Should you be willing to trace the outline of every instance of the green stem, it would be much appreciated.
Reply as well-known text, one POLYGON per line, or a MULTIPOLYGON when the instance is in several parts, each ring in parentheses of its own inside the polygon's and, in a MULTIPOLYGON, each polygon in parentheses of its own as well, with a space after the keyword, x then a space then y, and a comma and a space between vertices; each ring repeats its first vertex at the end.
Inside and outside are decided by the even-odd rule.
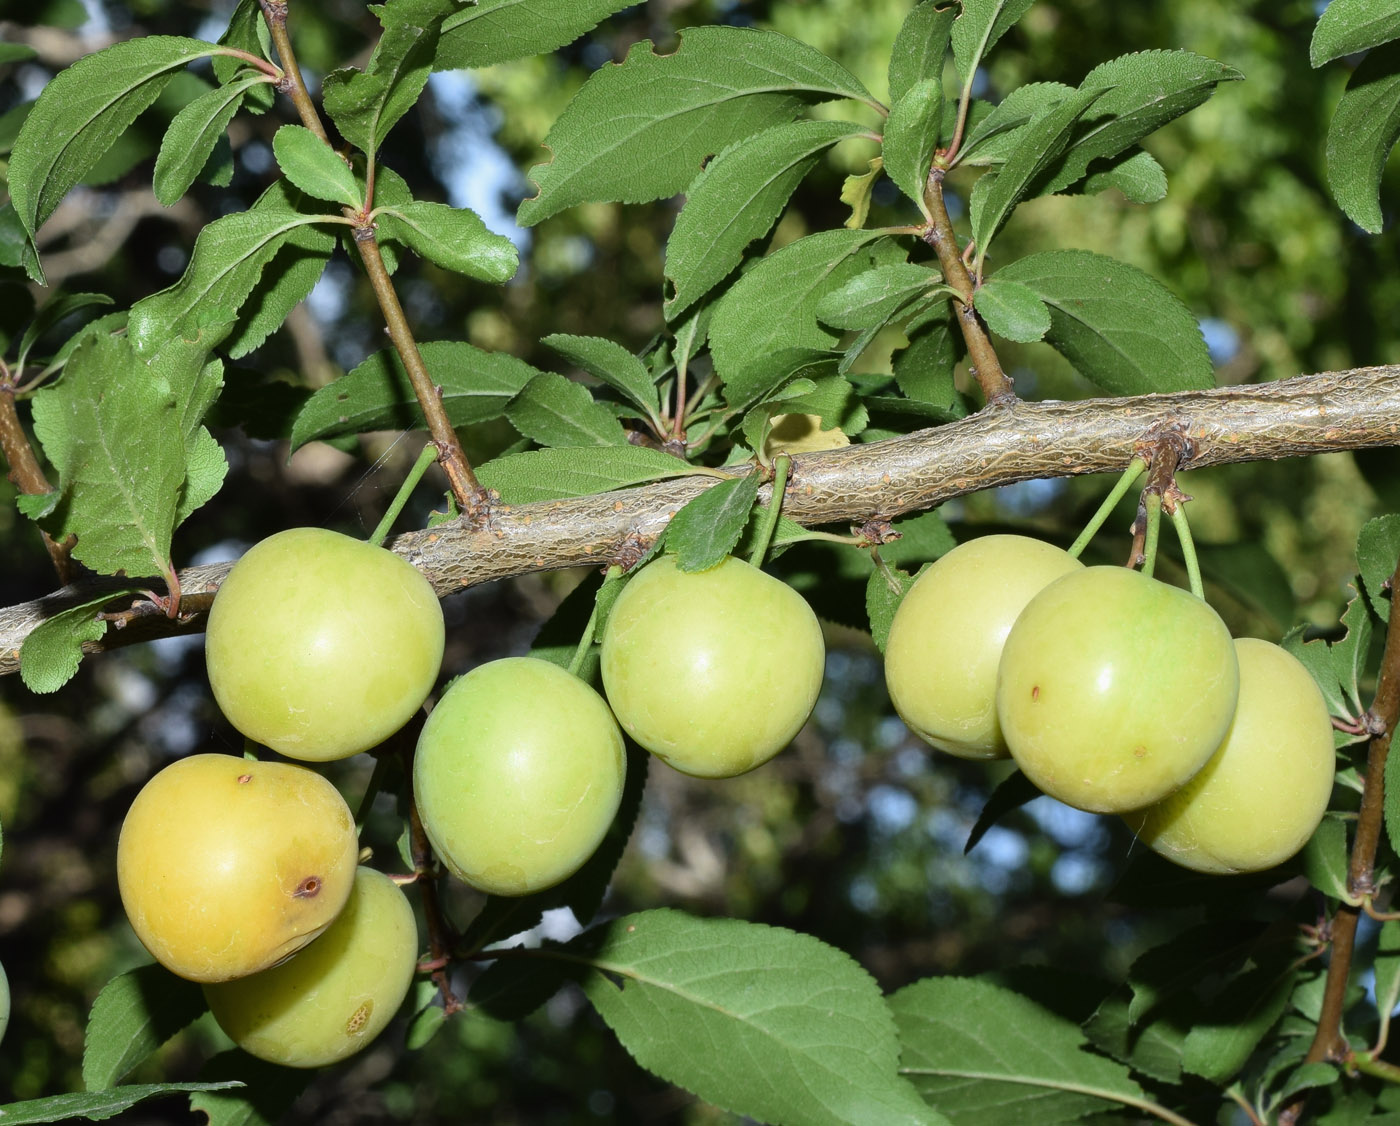
POLYGON ((1161 494, 1149 491, 1145 498, 1146 517, 1147 523, 1143 553, 1144 559, 1141 572, 1145 577, 1152 577, 1154 569, 1160 533, 1162 501, 1161 494))
POLYGON ((1140 457, 1134 458, 1083 530, 1067 551, 1071 557, 1078 558, 1084 549, 1100 529, 1118 502, 1147 469, 1146 461, 1140 457))
POLYGON ((1172 521, 1180 543, 1191 592, 1197 597, 1204 600, 1203 585, 1193 539, 1183 505, 1179 500, 1171 508, 1172 521))
POLYGON ((1365 1053, 1358 1053, 1348 1061, 1353 1068, 1364 1073, 1381 1079, 1392 1084, 1400 1084, 1400 1067, 1375 1058, 1365 1053))
POLYGON ((603 584, 597 592, 590 615, 568 669, 570 674, 577 676, 592 645, 596 629, 600 601, 605 590, 622 576, 622 568, 616 564, 608 568, 603 584))
POLYGON ((424 448, 402 483, 395 497, 368 541, 373 546, 382 546, 392 526, 404 508, 410 495, 419 482, 429 466, 438 459, 438 451, 430 442, 424 448))
POLYGON ((790 456, 784 453, 777 456, 774 463, 774 477, 770 501, 765 511, 765 519, 756 544, 749 561, 755 567, 761 566, 767 554, 780 514, 791 461, 790 456))

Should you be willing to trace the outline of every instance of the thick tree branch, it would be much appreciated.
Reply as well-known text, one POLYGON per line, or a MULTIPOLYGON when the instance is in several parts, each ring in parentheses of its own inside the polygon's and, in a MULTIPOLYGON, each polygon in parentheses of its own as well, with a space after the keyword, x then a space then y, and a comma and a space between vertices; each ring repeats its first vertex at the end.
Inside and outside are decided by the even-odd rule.
MULTIPOLYGON (((1030 479, 1121 471, 1137 453, 1142 441, 1166 427, 1178 428, 1194 445, 1183 469, 1400 444, 1400 365, 1312 375, 1260 386, 1109 399, 1039 403, 1021 401, 905 437, 794 457, 782 514, 805 525, 859 522, 933 507, 956 496, 1030 479)), ((497 505, 485 523, 446 525, 397 537, 390 546, 423 571, 439 594, 529 572, 607 563, 629 546, 656 537, 679 508, 714 482, 712 477, 690 477, 606 494, 517 506, 497 505)), ((226 564, 191 568, 179 574, 189 621, 178 625, 144 612, 93 646, 94 651, 134 641, 203 629, 203 610, 228 569, 226 564)), ((0 611, 0 676, 17 670, 20 643, 41 620, 102 588, 87 584, 0 611)))

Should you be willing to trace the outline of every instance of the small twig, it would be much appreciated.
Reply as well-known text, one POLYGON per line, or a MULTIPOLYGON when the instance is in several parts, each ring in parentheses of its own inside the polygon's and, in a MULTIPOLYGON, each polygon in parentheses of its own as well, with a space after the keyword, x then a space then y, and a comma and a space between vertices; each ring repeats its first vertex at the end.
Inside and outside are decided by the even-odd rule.
MULTIPOLYGON (((1384 778, 1391 737, 1400 715, 1400 629, 1392 627, 1387 634, 1376 694, 1368 714, 1368 729, 1381 732, 1372 737, 1368 751, 1365 781, 1349 860, 1347 889, 1354 902, 1341 902, 1331 922, 1331 951, 1318 1025, 1305 1062, 1329 1061, 1354 1064, 1361 1070, 1342 1032, 1342 1023, 1359 918, 1364 904, 1376 889, 1374 867, 1384 821, 1384 778)), ((1306 1092, 1287 1105, 1279 1118, 1280 1126, 1292 1126, 1300 1120, 1306 1097, 1306 1092)), ((1400 561, 1391 578, 1392 588, 1400 579, 1400 561)))
MULTIPOLYGON (((431 845, 422 824, 416 802, 410 793, 409 809, 410 853, 422 901, 429 938, 431 977, 441 993, 445 1014, 450 1015, 464 1008, 463 1003, 452 990, 448 969, 456 936, 442 911, 438 891, 438 875, 433 857, 431 845)), ((403 740, 400 750, 405 774, 411 779, 413 775, 413 746, 411 741, 403 740)))
MULTIPOLYGON (((39 463, 18 416, 15 398, 16 389, 8 367, 0 360, 0 450, 9 466, 8 478, 23 495, 41 495, 54 491, 39 463)), ((59 544, 41 528, 40 535, 62 585, 73 582, 77 573, 70 554, 74 541, 71 537, 59 544)))
POLYGON ((933 248, 938 257, 945 282, 959 294, 953 301, 958 323, 969 353, 975 375, 988 406, 1006 405, 1016 400, 1014 386, 1002 367, 983 322, 973 306, 975 286, 962 255, 943 196, 944 170, 935 166, 929 175, 925 192, 925 204, 932 221, 923 236, 925 242, 933 248))

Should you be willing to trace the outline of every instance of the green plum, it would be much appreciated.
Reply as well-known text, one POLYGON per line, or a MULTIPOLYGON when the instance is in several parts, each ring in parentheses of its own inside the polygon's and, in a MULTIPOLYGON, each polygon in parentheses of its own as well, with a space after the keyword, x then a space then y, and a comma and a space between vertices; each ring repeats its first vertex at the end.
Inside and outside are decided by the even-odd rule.
POLYGON ((575 872, 596 850, 619 808, 625 777, 625 750, 621 731, 602 697, 585 682, 556 665, 536 658, 516 657, 482 664, 453 683, 435 706, 419 738, 413 768, 413 788, 423 826, 436 853, 459 879, 490 894, 519 896, 551 887, 575 872))
POLYGON ((349 897, 360 848, 353 817, 343 798, 324 777, 293 764, 254 761, 222 754, 199 754, 174 762, 155 775, 140 791, 123 821, 118 843, 117 870, 120 895, 129 920, 139 939, 157 960, 178 975, 200 982, 224 981, 260 971, 306 945, 334 921, 349 897))
POLYGON ((1123 567, 1096 566, 1070 573, 1049 584, 1027 604, 1007 636, 998 670, 997 713, 1010 752, 1025 775, 1046 793, 1070 805, 1093 812, 1126 812, 1159 801, 1187 782, 1222 744, 1233 717, 1239 689, 1238 661, 1226 626, 1204 600, 1123 567))
POLYGON ((314 762, 338 759, 372 748, 399 729, 423 703, 439 674, 444 644, 444 624, 440 605, 429 583, 409 562, 388 551, 325 529, 301 528, 280 532, 254 546, 232 568, 215 597, 207 625, 206 654, 211 687, 221 711, 243 735, 290 757, 314 762))
POLYGON ((1298 852, 1319 826, 1332 792, 1336 762, 1329 711, 1316 683, 1301 662, 1278 646, 1255 638, 1235 641, 1240 673, 1239 700, 1225 743, 1196 775, 1179 790, 1159 803, 1123 816, 1140 840, 1179 865, 1202 872, 1223 874, 1270 869, 1298 852))
POLYGON ((1015 620, 1030 599, 1052 581, 1084 566, 1057 546, 1020 535, 989 535, 961 544, 934 562, 920 575, 901 602, 891 624, 885 650, 886 683, 896 711, 913 732, 936 748, 960 757, 978 759, 1005 758, 1008 753, 996 716, 996 680, 1003 644, 1015 620))
POLYGON ((418 957, 418 936, 413 912, 404 894, 390 878, 372 869, 359 868, 348 903, 333 924, 316 941, 285 962, 240 980, 204 985, 205 995, 217 1023, 241 1048, 260 1059, 290 1067, 311 1068, 333 1064, 366 1047, 382 1032, 404 1001, 413 979, 418 957))
POLYGON ((809 717, 822 683, 825 653, 820 623, 804 599, 786 584, 738 558, 728 557, 704 572, 681 572, 673 555, 665 555, 643 568, 622 590, 609 615, 602 640, 601 665, 605 694, 623 728, 641 745, 680 771, 702 777, 734 777, 764 764, 789 743, 809 717))

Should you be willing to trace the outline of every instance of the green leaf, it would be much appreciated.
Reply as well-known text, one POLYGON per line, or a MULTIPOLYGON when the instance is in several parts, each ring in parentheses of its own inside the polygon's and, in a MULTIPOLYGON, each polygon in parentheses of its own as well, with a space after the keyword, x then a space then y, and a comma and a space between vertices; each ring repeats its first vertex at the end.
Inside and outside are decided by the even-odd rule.
POLYGON ((502 284, 514 275, 518 267, 518 252, 510 239, 489 230, 479 216, 471 210, 438 203, 416 201, 380 210, 376 218, 382 237, 403 243, 424 258, 446 269, 495 284, 502 284))
POLYGON ((869 163, 869 171, 863 174, 850 174, 845 178, 840 194, 840 200, 851 208, 851 214, 843 224, 847 229, 859 229, 863 227, 868 218, 869 208, 875 183, 883 167, 883 159, 875 156, 869 163))
POLYGON ((771 1123, 810 1126, 843 1123, 943 1123, 896 1074, 898 1050, 893 1024, 875 981, 847 955, 807 935, 732 919, 696 919, 670 909, 628 915, 579 937, 565 947, 569 957, 593 968, 581 981, 585 994, 640 1065, 723 1109, 771 1123))
POLYGON ((1329 644, 1320 638, 1304 641, 1305 626, 1298 626, 1283 636, 1280 645, 1303 663, 1317 684, 1331 715, 1349 719, 1354 718, 1343 688, 1337 665, 1334 661, 1329 644))
POLYGON ((821 298, 864 270, 906 259, 900 244, 875 232, 843 229, 817 233, 797 240, 760 261, 737 281, 716 306, 709 339, 716 370, 724 381, 742 370, 755 356, 795 348, 830 349, 840 337, 817 322, 816 309, 821 298))
MULTIPOLYGON (((1225 981, 1234 975, 1254 957, 1265 933, 1265 925, 1254 920, 1235 917, 1216 920, 1191 927, 1140 955, 1133 963, 1128 976, 1128 984, 1133 993, 1128 1015, 1134 1025, 1161 1008, 1169 1008, 1201 985, 1208 973, 1213 981, 1225 981)), ((1199 1004, 1192 1003, 1192 1016, 1200 1011, 1199 1004)))
POLYGON ((969 853, 987 832, 991 828, 1006 815, 1043 794, 1020 770, 1014 770, 997 785, 980 812, 964 847, 964 854, 969 853))
POLYGON ((751 474, 715 484, 683 506, 672 519, 667 528, 667 546, 676 553, 678 570, 692 572, 706 570, 718 564, 733 550, 744 530, 757 498, 760 474, 751 474))
POLYGON ((1329 647, 1333 665, 1337 672, 1339 682, 1349 704, 1346 716, 1360 716, 1364 710, 1360 696, 1360 684, 1370 650, 1373 627, 1364 597, 1352 587, 1352 595, 1341 618, 1341 623, 1346 629, 1346 635, 1329 647))
POLYGON ((796 187, 816 163, 823 151, 844 139, 866 133, 865 128, 841 121, 803 121, 771 127, 735 143, 710 161, 688 189, 685 204, 678 215, 666 247, 665 275, 672 287, 664 307, 667 320, 675 318, 727 276, 739 264, 749 243, 770 231, 796 187))
POLYGON ((1376 1007, 1383 1021, 1387 1021, 1400 1003, 1400 921, 1392 919, 1382 923, 1378 934, 1375 957, 1373 963, 1376 1007))
POLYGON ((943 109, 943 95, 941 77, 930 77, 915 84, 893 104, 884 129, 882 151, 885 172, 896 186, 917 205, 925 217, 929 217, 924 196, 933 154, 938 145, 943 109))
POLYGON ((1372 608, 1381 622, 1388 622, 1390 609, 1395 592, 1390 590, 1388 585, 1400 559, 1400 514, 1391 514, 1370 520, 1363 527, 1358 537, 1356 552, 1362 583, 1372 608))
MULTIPOLYGON (((242 305, 237 326, 223 346, 231 357, 239 358, 259 347, 273 331, 281 327, 295 306, 308 296, 320 278, 335 249, 337 237, 323 225, 304 225, 296 228, 278 241, 271 257, 258 275, 242 305)), ((290 189, 280 181, 253 206, 255 210, 278 208, 290 198, 283 193, 290 189)))
POLYGON ((988 51, 1030 8, 1034 0, 965 0, 961 14, 952 26, 951 40, 959 77, 966 83, 988 51))
POLYGON ((479 0, 476 4, 453 13, 443 22, 434 70, 483 67, 527 56, 551 52, 571 42, 596 26, 600 20, 632 4, 636 0, 479 0))
MULTIPOLYGON (((99 293, 55 294, 35 312, 19 341, 12 370, 17 371, 23 368, 34 345, 46 333, 72 314, 93 306, 109 306, 114 303, 109 296, 99 293)), ((3 299, 22 309, 22 298, 17 294, 13 296, 7 293, 3 299)))
POLYGON ((891 50, 888 71, 889 96, 892 103, 898 102, 914 85, 926 79, 937 79, 941 77, 952 25, 959 11, 955 6, 939 7, 939 0, 922 0, 906 15, 891 50))
POLYGON ((136 303, 131 309, 128 324, 132 340, 141 351, 149 350, 168 338, 186 318, 202 308, 219 307, 238 311, 255 287, 265 267, 298 231, 324 220, 324 216, 308 215, 284 205, 281 186, 276 185, 249 211, 227 215, 206 225, 197 238, 191 260, 179 282, 136 303))
POLYGON ((880 653, 884 653, 890 627, 897 608, 917 577, 894 567, 875 567, 867 579, 866 596, 866 610, 872 637, 880 653))
MULTIPOLYGON (((1352 898, 1347 889, 1347 832, 1344 822, 1333 816, 1325 816, 1302 851, 1301 858, 1304 873, 1314 888, 1331 898, 1348 901, 1352 898)), ((1400 839, 1395 830, 1400 826, 1393 823, 1392 808, 1396 803, 1392 802, 1387 784, 1386 805, 1387 830, 1393 842, 1400 839)), ((1391 781, 1387 770, 1387 782, 1391 781)))
MULTIPOLYGON (((239 0, 229 21, 228 27, 218 41, 220 45, 244 51, 269 61, 274 55, 270 35, 258 0, 239 0)), ((219 84, 227 85, 234 81, 249 64, 239 57, 217 54, 212 59, 213 71, 219 84)), ((275 91, 271 84, 262 84, 251 87, 245 105, 253 113, 260 114, 271 108, 275 100, 275 91)))
MULTIPOLYGON (((47 83, 22 127, 11 156, 7 174, 12 202, 33 249, 33 235, 71 188, 79 182, 144 110, 153 103, 176 70, 215 51, 213 45, 198 40, 167 36, 146 36, 121 42, 78 60, 47 83)), ((36 259, 29 271, 34 281, 43 281, 36 259)))
POLYGON ((0 43, 0 65, 29 60, 38 56, 37 50, 25 44, 13 43, 0 43))
POLYGON ((917 300, 933 291, 943 291, 940 272, 922 264, 903 262, 874 268, 858 274, 841 286, 823 296, 814 309, 818 320, 841 329, 868 329, 883 326, 917 300))
POLYGON ((110 980, 95 999, 86 1028, 83 1059, 83 1081, 89 1092, 112 1087, 173 1036, 208 1009, 200 986, 180 978, 155 963, 126 972, 110 980))
POLYGON ((1083 1026, 1087 1037, 1096 1047, 1122 1061, 1135 1071, 1162 1082, 1175 1084, 1180 1081, 1182 1070, 1182 1053, 1187 1030, 1186 1023, 1167 1012, 1136 1024, 1128 1020, 1129 1005, 1125 995, 1115 994, 1101 1003, 1098 1010, 1083 1026))
POLYGON ((1061 83, 1040 82, 1025 84, 1014 89, 973 127, 969 130, 958 155, 958 162, 975 166, 1002 163, 1016 147, 1023 134, 1021 130, 1033 120, 1074 93, 1074 88, 1061 83))
POLYGON ((1000 268, 995 276, 1002 281, 1019 281, 1030 287, 1050 308, 1051 326, 1046 339, 1088 379, 1115 396, 1207 388, 1214 385, 1213 367, 1197 321, 1181 301, 1150 275, 1117 260, 1083 250, 1059 250, 1032 255, 1000 268))
POLYGON ((280 170, 295 187, 314 199, 329 201, 356 208, 362 205, 359 187, 348 164, 328 143, 304 126, 288 124, 278 128, 273 140, 273 152, 280 170))
POLYGON ((540 192, 520 205, 518 221, 528 227, 574 204, 589 201, 644 202, 682 192, 699 173, 707 158, 745 137, 792 118, 804 99, 845 98, 873 100, 855 76, 810 46, 772 31, 705 25, 682 31, 676 52, 658 56, 648 39, 634 44, 623 64, 596 70, 554 124, 544 142, 553 159, 530 170, 540 192))
POLYGON ((725 399, 733 412, 743 411, 756 404, 782 397, 788 385, 800 379, 811 381, 836 371, 838 360, 828 352, 797 348, 759 354, 727 378, 723 388, 725 399))
POLYGON ((98 1121, 107 1119, 149 1099, 176 1093, 216 1091, 242 1087, 243 1083, 237 1080, 211 1083, 161 1083, 122 1086, 99 1092, 66 1094, 0 1105, 0 1120, 8 1126, 48 1126, 52 1123, 77 1118, 98 1121))
POLYGON ((206 1090, 190 1097, 190 1109, 207 1115, 207 1126, 271 1126, 284 1119, 288 1110, 316 1073, 312 1071, 284 1067, 259 1060, 239 1050, 219 1052, 206 1062, 200 1073, 202 1078, 215 1080, 236 1077, 242 1081, 236 1090, 206 1090))
MULTIPOLYGON (((290 437, 293 451, 310 440, 334 438, 382 429, 422 429, 425 425, 422 412, 396 350, 387 348, 369 357, 354 369, 314 393, 298 415, 290 437)), ((435 385, 442 388, 442 404, 453 427, 463 427, 503 416, 508 402, 541 371, 506 353, 489 353, 464 342, 431 342, 420 345, 420 352, 435 385)))
POLYGON ((1239 80, 1243 77, 1236 69, 1187 51, 1145 51, 1122 56, 1096 66, 1082 81, 1080 91, 1099 90, 1102 96, 1085 116, 1064 156, 1038 193, 1058 193, 1082 178, 1093 161, 1114 157, 1163 125, 1206 101, 1221 82, 1239 80))
POLYGON ((1280 967, 1274 958, 1262 966, 1245 973, 1230 982, 1214 1000, 1208 1013, 1195 1021, 1185 1040, 1182 1063, 1185 1070, 1222 1085, 1233 1079, 1244 1066, 1257 1045, 1282 1016, 1296 982, 1297 971, 1286 964, 1280 967))
POLYGON ((1167 183, 1165 171, 1152 155, 1139 149, 1089 174, 1082 184, 1084 194, 1094 194, 1113 188, 1121 192, 1129 201, 1143 204, 1156 202, 1164 198, 1167 192, 1167 183))
POLYGON ((893 530, 899 534, 899 538, 880 546, 880 555, 887 563, 904 565, 931 561, 952 550, 957 542, 940 513, 930 511, 898 519, 892 525, 893 530))
POLYGON ((983 317, 992 332, 1009 340, 1025 343, 1041 340, 1050 331, 1051 321, 1049 309, 1033 289, 1022 283, 994 276, 977 291, 975 298, 977 312, 983 317))
POLYGON ((573 448, 553 448, 505 455, 478 467, 477 476, 483 486, 497 491, 505 503, 514 504, 595 494, 672 477, 711 472, 694 467, 668 453, 640 446, 617 446, 573 448))
POLYGON ((973 232, 979 257, 984 256, 993 238, 1015 207, 1032 189, 1035 181, 1065 150, 1073 137, 1076 124, 1106 92, 1103 88, 1080 89, 1042 112, 1020 131, 1016 144, 997 173, 988 173, 977 183, 989 182, 986 188, 973 194, 969 209, 973 232))
POLYGON ((329 73, 322 82, 324 107, 344 139, 366 154, 374 155, 395 123, 417 102, 431 71, 438 40, 438 26, 452 6, 447 0, 401 0, 373 8, 385 28, 363 73, 350 67, 329 73))
POLYGON ((1141 1108, 1151 1105, 1124 1065, 1092 1054, 1079 1027, 1015 993, 981 980, 932 977, 903 988, 889 998, 903 1044, 902 1072, 911 1078, 922 1094, 954 1122, 982 1126, 1022 1126, 1027 1122, 1049 1126, 1108 1109, 1106 1103, 1141 1108))
POLYGON ((957 391, 954 376, 954 366, 959 355, 960 336, 955 335, 945 307, 945 317, 930 324, 911 337, 909 346, 895 356, 893 370, 898 387, 910 400, 930 404, 947 413, 949 418, 960 417, 967 412, 957 391))
POLYGON ((1391 0, 1332 0, 1322 11, 1314 30, 1310 45, 1310 64, 1316 68, 1345 55, 1358 53, 1400 38, 1400 12, 1391 0))
MULTIPOLYGON (((125 338, 96 334, 87 336, 69 360, 62 380, 36 394, 33 401, 35 431, 60 476, 60 501, 47 527, 59 539, 75 534, 74 558, 102 574, 171 575, 170 540, 187 490, 206 496, 213 468, 199 421, 221 386, 220 365, 202 363, 209 344, 176 335, 164 350, 143 360, 125 338)), ((222 453, 218 453, 218 480, 222 479, 222 453)))
POLYGON ((506 416, 521 434, 544 446, 571 447, 625 445, 628 437, 616 416, 607 406, 593 399, 586 387, 557 373, 539 373, 507 405, 506 416))
POLYGON ((22 681, 30 691, 41 694, 57 691, 76 673, 82 658, 82 643, 99 641, 106 633, 106 622, 97 617, 99 609, 114 599, 122 591, 109 591, 102 595, 66 609, 45 619, 25 637, 20 649, 20 671, 22 681))
POLYGON ((1359 226, 1370 233, 1379 233, 1384 226, 1379 197, 1381 177, 1390 154, 1400 136, 1400 44, 1388 44, 1370 52, 1352 74, 1329 124, 1326 148, 1326 164, 1329 187, 1340 208, 1359 226))
POLYGON ((190 102, 175 116, 165 134, 156 160, 153 179, 154 194, 163 205, 171 206, 181 198, 206 166, 218 141, 226 136, 227 127, 249 91, 270 81, 267 76, 255 73, 209 91, 190 102))
POLYGON ((640 409, 646 418, 658 421, 660 401, 652 375, 642 361, 622 346, 606 338, 563 334, 553 334, 543 338, 542 342, 621 394, 625 399, 640 409))

